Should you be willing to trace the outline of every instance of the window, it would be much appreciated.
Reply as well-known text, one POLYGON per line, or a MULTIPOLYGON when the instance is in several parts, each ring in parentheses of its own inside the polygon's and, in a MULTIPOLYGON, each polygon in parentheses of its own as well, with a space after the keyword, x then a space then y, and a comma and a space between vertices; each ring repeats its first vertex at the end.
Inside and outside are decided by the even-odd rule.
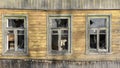
POLYGON ((53 54, 64 54, 68 53, 66 54, 70 53, 71 47, 71 31, 70 33, 71 27, 71 17, 69 16, 49 16, 49 20, 48 25, 49 28, 47 29, 49 30, 48 33, 49 40, 47 41, 49 41, 48 44, 49 48, 49 52, 53 54))
POLYGON ((27 54, 27 17, 23 15, 22 16, 20 15, 17 16, 13 15, 4 15, 3 20, 3 36, 4 34, 3 40, 4 38, 3 46, 4 50, 3 48, 3 55, 23 55, 27 54))
POLYGON ((87 52, 94 53, 106 53, 110 52, 110 16, 108 15, 88 15, 87 20, 88 18, 87 25, 87 38, 86 36, 87 42, 87 52))

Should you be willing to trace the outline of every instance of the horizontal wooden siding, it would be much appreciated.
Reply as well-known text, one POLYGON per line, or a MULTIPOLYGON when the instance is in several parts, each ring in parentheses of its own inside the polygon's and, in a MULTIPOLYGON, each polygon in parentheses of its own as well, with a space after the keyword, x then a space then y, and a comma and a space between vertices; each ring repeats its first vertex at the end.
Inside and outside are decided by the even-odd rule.
POLYGON ((39 9, 48 10, 52 10, 57 9, 55 10, 66 9, 120 9, 119 5, 120 6, 119 2, 120 4, 120 0, 0 0, 0 8, 4 8, 19 9, 39 9))

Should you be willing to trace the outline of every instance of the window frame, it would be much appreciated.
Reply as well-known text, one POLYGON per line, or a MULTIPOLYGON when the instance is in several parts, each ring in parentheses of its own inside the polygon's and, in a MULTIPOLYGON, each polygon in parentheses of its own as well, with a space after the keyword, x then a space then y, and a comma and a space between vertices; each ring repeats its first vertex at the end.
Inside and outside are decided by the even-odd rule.
MULTIPOLYGON (((47 17, 47 22, 48 20, 47 25, 47 29, 48 27, 47 32, 47 41, 48 45, 47 43, 48 49, 47 47, 48 55, 70 55, 72 51, 71 49, 72 45, 71 47, 72 43, 71 41, 72 41, 71 37, 72 33, 71 29, 72 30, 71 24, 72 24, 71 18, 72 20, 72 16, 68 14, 49 14, 47 17), (51 19, 68 19, 68 27, 64 29, 63 27, 63 31, 64 30, 68 29, 68 50, 64 51, 65 50, 61 51, 58 51, 52 50, 51 41, 52 38, 51 37, 52 34, 51 33, 52 29, 51 31, 50 26, 52 24, 48 24, 51 23, 51 19)), ((56 31, 61 32, 59 30, 56 31)), ((62 30, 61 28, 60 30, 62 30)), ((53 28, 53 30, 54 30, 54 29, 53 28)), ((55 30, 56 30, 56 29, 55 28, 55 30)), ((59 35, 59 34, 58 33, 58 35, 59 35)), ((61 35, 62 35, 62 34, 61 33, 61 35)))
MULTIPOLYGON (((2 55, 4 56, 8 55, 13 56, 23 56, 28 55, 28 16, 25 14, 3 14, 2 17, 2 30, 3 34, 2 32, 3 36, 2 34, 3 38, 3 41, 2 46, 3 44, 2 55), (24 30, 24 49, 21 51, 17 49, 17 46, 15 46, 15 50, 13 51, 8 50, 8 46, 6 45, 8 45, 7 40, 7 33, 6 32, 10 30, 15 31, 14 33, 16 34, 13 35, 17 36, 18 34, 16 32, 19 30, 24 30), (12 28, 8 27, 8 19, 24 19, 24 28, 13 28, 15 27, 12 28), (8 29, 9 28, 11 29, 8 29)), ((17 44, 16 42, 15 44, 17 44)))
MULTIPOLYGON (((86 54, 110 54, 111 52, 111 30, 112 32, 111 27, 111 14, 88 14, 86 17, 86 54), (107 20, 106 23, 106 27, 104 28, 96 28, 99 30, 97 31, 104 30, 106 31, 106 41, 107 39, 106 44, 106 49, 103 50, 99 48, 93 49, 90 48, 90 35, 89 30, 92 30, 90 29, 89 29, 90 23, 90 19, 95 19, 96 18, 105 18, 107 20)), ((97 32, 97 34, 101 35, 100 34, 100 33, 97 32)), ((93 27, 93 29, 94 29, 94 28, 93 27)), ((98 45, 97 46, 98 48, 98 45)))

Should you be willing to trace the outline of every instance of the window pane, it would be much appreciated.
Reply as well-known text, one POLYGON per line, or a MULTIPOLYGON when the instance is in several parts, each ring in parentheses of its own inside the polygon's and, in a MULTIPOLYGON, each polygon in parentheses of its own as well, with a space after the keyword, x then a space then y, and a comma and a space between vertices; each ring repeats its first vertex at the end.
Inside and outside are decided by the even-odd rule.
POLYGON ((68 50, 68 35, 61 35, 61 49, 64 50, 68 50))
POLYGON ((52 30, 52 34, 54 35, 58 35, 58 31, 56 30, 52 30))
POLYGON ((106 35, 104 34, 100 34, 99 37, 100 37, 99 40, 99 48, 102 49, 106 49, 106 35))
POLYGON ((106 34, 106 30, 100 30, 100 34, 106 34))
POLYGON ((8 27, 17 28, 23 28, 24 26, 24 19, 8 19, 8 27))
POLYGON ((97 35, 90 35, 90 48, 95 49, 97 49, 97 35))
POLYGON ((104 18, 93 18, 95 19, 90 19, 90 26, 91 28, 95 28, 106 27, 106 19, 104 18))
POLYGON ((97 34, 97 30, 89 30, 90 34, 97 34))
POLYGON ((18 41, 17 45, 18 49, 24 49, 24 35, 17 35, 18 38, 17 43, 18 41))
POLYGON ((18 35, 24 35, 24 30, 19 30, 17 31, 18 35))
POLYGON ((62 34, 68 35, 68 30, 62 30, 61 33, 62 34))
POLYGON ((67 28, 68 26, 68 19, 52 19, 52 28, 67 28))
POLYGON ((58 35, 52 35, 52 50, 58 50, 58 35))
POLYGON ((10 50, 15 48, 14 39, 15 39, 14 36, 14 31, 10 30, 12 31, 8 31, 7 41, 8 43, 8 49, 10 49, 10 50))

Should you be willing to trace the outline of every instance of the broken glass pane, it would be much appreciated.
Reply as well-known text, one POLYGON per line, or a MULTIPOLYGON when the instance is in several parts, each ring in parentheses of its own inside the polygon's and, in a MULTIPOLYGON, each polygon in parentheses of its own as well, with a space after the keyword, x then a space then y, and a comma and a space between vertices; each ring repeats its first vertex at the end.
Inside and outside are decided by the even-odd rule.
POLYGON ((97 49, 97 35, 92 35, 91 33, 90 38, 90 48, 95 49, 97 49))
POLYGON ((106 35, 104 34, 100 34, 99 37, 99 48, 102 49, 106 49, 106 35))
POLYGON ((90 19, 90 27, 93 28, 97 28, 106 27, 106 19, 104 18, 93 18, 95 19, 90 19))
POLYGON ((52 28, 67 28, 68 26, 68 19, 52 19, 52 28))
POLYGON ((52 35, 52 50, 58 50, 58 35, 52 35))
POLYGON ((17 35, 18 38, 17 43, 18 41, 17 45, 18 49, 24 49, 24 35, 17 35))
POLYGON ((8 19, 8 27, 17 28, 24 28, 24 19, 8 19))
POLYGON ((68 35, 61 35, 61 50, 68 50, 68 35))
POLYGON ((9 32, 8 30, 7 39, 8 45, 8 49, 10 49, 10 50, 15 48, 14 39, 15 39, 14 36, 14 31, 10 30, 9 32))

